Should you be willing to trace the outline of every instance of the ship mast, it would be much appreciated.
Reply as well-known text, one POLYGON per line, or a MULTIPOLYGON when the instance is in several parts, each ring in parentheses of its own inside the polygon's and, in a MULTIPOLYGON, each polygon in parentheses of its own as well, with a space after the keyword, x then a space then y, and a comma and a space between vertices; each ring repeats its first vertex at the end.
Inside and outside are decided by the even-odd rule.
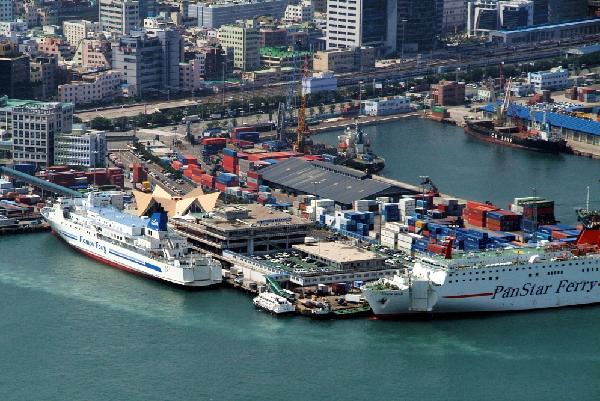
MULTIPOLYGON (((301 87, 301 103, 298 112, 298 124, 296 134, 296 140, 293 147, 294 151, 302 153, 309 153, 310 148, 308 140, 311 134, 310 130, 306 124, 306 120, 307 96, 308 96, 305 89, 301 87)), ((302 82, 306 82, 308 77, 308 55, 305 59, 303 71, 303 78, 302 82)))

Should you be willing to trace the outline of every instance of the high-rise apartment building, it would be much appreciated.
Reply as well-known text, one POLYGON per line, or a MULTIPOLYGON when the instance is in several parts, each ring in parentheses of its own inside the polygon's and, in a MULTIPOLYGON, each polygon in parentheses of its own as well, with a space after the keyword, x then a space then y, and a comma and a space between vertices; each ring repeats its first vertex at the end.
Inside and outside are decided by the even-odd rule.
POLYGON ((326 37, 327 49, 354 48, 365 46, 371 46, 381 49, 383 53, 392 53, 396 51, 397 37, 397 15, 398 5, 397 0, 328 0, 327 5, 327 32, 326 37))
POLYGON ((157 37, 161 46, 161 53, 155 56, 162 60, 161 73, 162 74, 161 81, 165 88, 177 91, 180 90, 181 84, 180 79, 179 64, 184 60, 184 47, 181 35, 178 30, 170 28, 160 28, 156 29, 146 29, 145 31, 149 37, 157 37))
POLYGON ((121 72, 123 81, 127 83, 129 92, 138 97, 148 94, 157 94, 164 88, 163 73, 163 60, 161 56, 163 53, 163 47, 158 37, 152 37, 141 31, 136 31, 128 35, 124 35, 112 44, 112 69, 121 72))
POLYGON ((442 23, 442 34, 455 34, 463 31, 466 25, 467 5, 466 0, 443 0, 442 23))
POLYGON ((78 20, 76 21, 63 21, 63 34, 65 37, 67 42, 72 49, 76 48, 81 40, 91 37, 95 33, 99 31, 99 23, 85 20, 78 20))
POLYGON ((442 27, 443 0, 398 0, 397 25, 397 48, 399 53, 420 51, 432 49, 436 45, 437 39, 442 27))
POLYGON ((107 32, 114 32, 126 35, 140 26, 141 18, 140 4, 138 1, 130 0, 99 0, 99 20, 100 30, 107 32))
POLYGON ((5 22, 11 22, 14 20, 13 11, 13 0, 0 0, 0 21, 5 22))
POLYGON ((0 78, 0 96, 6 95, 12 98, 20 96, 29 97, 31 93, 30 76, 30 58, 18 52, 15 45, 8 43, 0 43, 0 78))
POLYGON ((52 98, 56 95, 58 83, 58 65, 57 58, 52 56, 39 56, 34 58, 30 62, 30 81, 32 85, 33 96, 35 99, 46 100, 52 98))
POLYGON ((219 30, 219 36, 221 44, 224 48, 229 48, 233 49, 234 57, 234 68, 244 71, 251 71, 260 67, 259 38, 259 32, 253 21, 247 21, 243 24, 235 25, 224 25, 219 30))

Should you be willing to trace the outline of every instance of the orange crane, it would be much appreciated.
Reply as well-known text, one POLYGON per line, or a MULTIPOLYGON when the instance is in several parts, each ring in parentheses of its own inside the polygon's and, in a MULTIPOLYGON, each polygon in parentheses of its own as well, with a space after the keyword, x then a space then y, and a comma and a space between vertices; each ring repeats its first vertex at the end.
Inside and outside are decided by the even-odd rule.
MULTIPOLYGON (((310 153, 312 142, 310 139, 311 132, 306 123, 307 94, 302 88, 302 80, 300 84, 301 88, 301 103, 298 112, 298 124, 296 134, 296 139, 293 146, 294 151, 305 154, 310 153)), ((308 55, 305 58, 303 73, 303 81, 308 77, 308 55)))

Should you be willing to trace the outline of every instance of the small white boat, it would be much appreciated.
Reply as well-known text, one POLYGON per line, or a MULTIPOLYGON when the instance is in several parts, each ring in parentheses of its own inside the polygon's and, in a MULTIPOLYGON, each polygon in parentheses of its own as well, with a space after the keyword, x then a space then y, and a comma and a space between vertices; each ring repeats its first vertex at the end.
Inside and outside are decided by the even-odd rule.
POLYGON ((295 312, 295 308, 293 304, 287 299, 276 294, 269 292, 263 292, 253 299, 254 305, 258 308, 277 315, 282 314, 290 314, 295 312))

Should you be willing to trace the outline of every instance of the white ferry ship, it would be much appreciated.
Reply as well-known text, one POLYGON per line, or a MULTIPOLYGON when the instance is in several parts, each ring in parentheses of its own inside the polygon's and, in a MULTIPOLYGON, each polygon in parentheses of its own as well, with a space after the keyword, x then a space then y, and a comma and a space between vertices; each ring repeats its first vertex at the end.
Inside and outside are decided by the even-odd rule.
POLYGON ((293 304, 286 298, 270 292, 263 292, 253 299, 254 305, 258 308, 274 314, 291 314, 295 312, 295 308, 293 304))
POLYGON ((411 271, 398 272, 393 278, 387 278, 368 284, 364 288, 364 295, 376 316, 389 317, 414 314, 489 312, 527 310, 600 303, 600 214, 585 213, 581 216, 584 227, 574 247, 550 243, 543 246, 506 249, 499 251, 475 253, 467 253, 451 256, 451 252, 447 253, 448 257, 424 257, 417 261, 411 271))
POLYGON ((134 216, 123 211, 123 194, 119 192, 91 192, 84 198, 60 198, 53 206, 44 208, 41 213, 56 234, 71 246, 92 258, 114 267, 186 287, 201 287, 217 284, 222 281, 221 263, 208 256, 190 253, 187 240, 169 230, 167 226, 167 215, 163 212, 154 213, 151 218, 134 216))

